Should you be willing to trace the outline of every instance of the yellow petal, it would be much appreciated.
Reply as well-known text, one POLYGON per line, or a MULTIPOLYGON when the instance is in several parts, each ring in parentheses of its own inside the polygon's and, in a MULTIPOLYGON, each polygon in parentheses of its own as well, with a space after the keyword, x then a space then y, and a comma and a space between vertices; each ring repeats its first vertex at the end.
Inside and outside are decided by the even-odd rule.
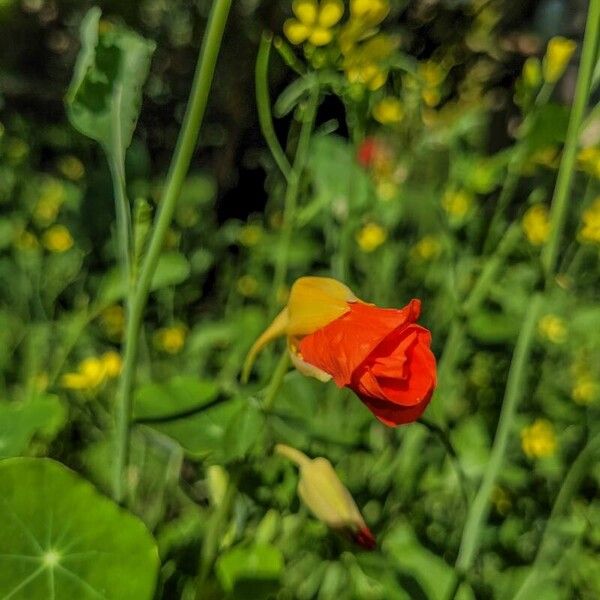
POLYGON ((287 306, 278 315, 271 324, 255 342, 248 353, 242 371, 242 382, 246 382, 256 357, 259 352, 269 343, 275 339, 286 334, 289 319, 287 306))
POLYGON ((302 23, 294 19, 289 19, 285 21, 283 28, 284 33, 288 40, 293 44, 297 45, 303 43, 307 39, 310 34, 310 29, 302 23))
POLYGON ((317 19, 318 8, 316 0, 295 0, 292 4, 292 9, 298 20, 307 25, 311 25, 315 23, 317 19))
POLYGON ((331 28, 339 22, 344 12, 344 6, 342 0, 322 0, 318 18, 319 25, 325 28, 331 28))
POLYGON ((287 327, 287 334, 294 336, 310 334, 346 313, 349 309, 348 302, 358 301, 356 297, 348 287, 335 279, 322 277, 300 277, 292 286, 288 302, 289 320, 287 327))
POLYGON ((321 27, 316 27, 312 32, 309 38, 309 42, 315 46, 323 46, 329 43, 332 39, 333 35, 331 31, 325 28, 321 27))

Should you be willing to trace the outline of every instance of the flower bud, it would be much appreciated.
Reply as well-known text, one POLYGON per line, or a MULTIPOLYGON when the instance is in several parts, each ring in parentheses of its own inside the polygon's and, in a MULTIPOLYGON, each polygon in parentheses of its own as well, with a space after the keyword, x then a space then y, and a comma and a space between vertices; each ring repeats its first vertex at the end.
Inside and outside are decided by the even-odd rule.
POLYGON ((275 448, 276 453, 286 457, 298 466, 300 476, 298 486, 298 494, 303 502, 317 518, 336 531, 348 534, 354 542, 366 549, 370 550, 374 548, 376 544, 375 538, 369 530, 352 497, 340 480, 337 474, 329 461, 322 457, 311 459, 300 451, 279 443, 275 448))

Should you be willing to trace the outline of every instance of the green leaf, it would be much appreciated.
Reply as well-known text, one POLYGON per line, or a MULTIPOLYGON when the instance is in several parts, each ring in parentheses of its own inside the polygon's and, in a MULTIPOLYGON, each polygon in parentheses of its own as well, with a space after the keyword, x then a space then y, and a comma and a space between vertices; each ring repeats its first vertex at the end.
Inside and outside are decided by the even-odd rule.
POLYGON ((238 598, 252 598, 257 599, 269 597, 277 588, 277 584, 284 567, 284 561, 283 556, 279 549, 271 545, 257 545, 249 547, 236 547, 221 555, 217 561, 216 566, 217 575, 224 589, 238 598))
POLYGON ((62 402, 57 396, 48 394, 33 397, 27 401, 10 403, 0 403, 0 458, 6 458, 20 455, 27 449, 32 439, 36 435, 50 442, 64 425, 67 418, 67 412, 62 402))
POLYGON ((142 386, 135 391, 133 406, 133 418, 138 420, 166 418, 200 408, 215 399, 218 394, 218 387, 213 381, 200 379, 190 376, 175 376, 165 384, 152 383, 142 386))
MULTIPOLYGON (((152 291, 177 285, 187 280, 190 274, 191 270, 190 264, 182 254, 175 252, 168 252, 161 256, 152 280, 151 287, 152 291)), ((114 268, 105 275, 100 286, 99 296, 102 300, 102 302, 108 304, 113 303, 125 297, 125 290, 124 279, 119 268, 114 268)))
POLYGON ((0 462, 0 528, 0 589, 4 598, 15 600, 53 599, 58 600, 150 600, 153 596, 159 563, 155 542, 141 521, 98 493, 92 485, 59 463, 48 459, 14 458, 0 462))
POLYGON ((81 24, 81 48, 66 99, 68 116, 71 123, 78 131, 100 143, 109 155, 123 157, 131 141, 139 113, 142 97, 142 88, 149 71, 151 57, 155 47, 154 43, 125 28, 108 24, 104 27, 99 28, 101 12, 99 8, 95 7, 88 11, 81 24))

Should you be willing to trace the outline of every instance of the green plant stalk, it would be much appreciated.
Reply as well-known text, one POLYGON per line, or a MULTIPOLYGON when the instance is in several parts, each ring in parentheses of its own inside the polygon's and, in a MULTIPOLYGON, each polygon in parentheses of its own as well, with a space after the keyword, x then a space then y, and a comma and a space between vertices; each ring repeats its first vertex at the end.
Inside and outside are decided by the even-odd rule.
POLYGON ((547 284, 554 275, 558 257, 559 247, 567 214, 569 194, 573 176, 578 146, 578 141, 581 125, 588 102, 598 42, 600 27, 600 0, 590 0, 588 11, 580 66, 575 89, 575 94, 567 131, 566 139, 553 196, 550 214, 550 236, 546 245, 542 251, 542 264, 544 268, 547 284))
POLYGON ((130 430, 131 400, 140 333, 144 311, 150 291, 151 282, 163 247, 165 238, 195 149, 210 90, 220 45, 232 0, 215 0, 210 13, 205 36, 201 48, 186 112, 168 174, 158 213, 153 226, 147 252, 142 261, 139 278, 131 294, 127 319, 123 368, 117 392, 115 416, 116 436, 116 447, 113 478, 114 499, 122 503, 124 496, 125 470, 128 460, 130 430))
POLYGON ((271 46, 272 42, 272 36, 267 34, 262 35, 257 56, 255 71, 255 84, 257 107, 259 122, 263 135, 275 162, 288 182, 290 177, 291 166, 284 151, 277 138, 274 128, 271 111, 271 104, 268 85, 268 70, 271 46))
POLYGON ((531 593, 532 589, 542 574, 542 569, 548 561, 548 555, 550 555, 553 530, 553 525, 558 517, 566 512, 569 503, 577 491, 589 467, 593 462, 596 456, 600 451, 600 433, 592 437, 580 452, 572 464, 563 482, 555 501, 549 517, 531 569, 515 595, 513 600, 526 600, 532 597, 531 593))
POLYGON ((262 405, 264 411, 268 412, 272 409, 274 402, 283 382, 284 377, 289 367, 290 362, 289 353, 286 346, 283 351, 267 387, 262 405))
POLYGON ((274 314, 276 309, 278 292, 285 282, 287 273, 289 253, 294 228, 298 196, 301 176, 306 164, 310 139, 315 120, 319 98, 319 87, 315 82, 304 110, 298 142, 292 168, 289 175, 284 201, 284 207, 283 222, 275 268, 271 298, 270 314, 274 314))
POLYGON ((129 201, 126 194, 125 174, 122 157, 116 157, 113 153, 107 152, 115 197, 115 206, 117 230, 117 238, 118 258, 124 280, 124 286, 125 294, 127 294, 131 284, 131 240, 132 236, 131 219, 131 210, 129 201))
POLYGON ((492 490, 502 464, 513 424, 517 406, 524 391, 526 369, 535 332, 535 327, 542 304, 542 297, 541 293, 536 293, 528 306, 515 348, 509 371, 505 393, 496 433, 488 465, 479 488, 468 512, 459 550, 456 566, 459 573, 467 573, 473 563, 478 549, 481 530, 489 511, 489 502, 492 490))

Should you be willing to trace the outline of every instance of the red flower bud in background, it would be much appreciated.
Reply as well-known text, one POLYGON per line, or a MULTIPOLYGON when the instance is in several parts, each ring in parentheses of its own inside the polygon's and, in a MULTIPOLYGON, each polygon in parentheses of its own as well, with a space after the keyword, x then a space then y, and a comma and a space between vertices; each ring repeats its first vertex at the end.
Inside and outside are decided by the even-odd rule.
POLYGON ((326 381, 332 378, 338 386, 351 388, 380 421, 391 426, 412 422, 421 416, 430 400, 436 383, 436 361, 430 349, 431 336, 429 331, 416 323, 420 313, 420 300, 412 300, 403 309, 386 309, 362 302, 343 284, 333 279, 316 277, 304 277, 297 280, 291 288, 288 304, 250 350, 244 370, 244 378, 248 374, 256 354, 270 341, 282 335, 287 336, 290 355, 295 366, 304 374, 326 381))

